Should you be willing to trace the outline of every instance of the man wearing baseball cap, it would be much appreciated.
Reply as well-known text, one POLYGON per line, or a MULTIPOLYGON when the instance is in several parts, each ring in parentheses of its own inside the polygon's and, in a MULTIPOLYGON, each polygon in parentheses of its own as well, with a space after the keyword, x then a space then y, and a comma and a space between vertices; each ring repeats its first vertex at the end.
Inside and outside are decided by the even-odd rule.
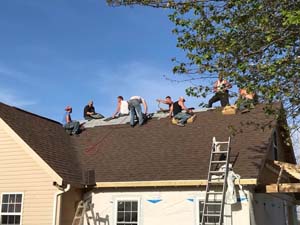
POLYGON ((65 111, 66 111, 64 115, 62 123, 64 128, 67 130, 71 130, 71 135, 75 135, 80 133, 80 123, 78 121, 74 121, 71 119, 72 107, 70 106, 66 106, 65 111))

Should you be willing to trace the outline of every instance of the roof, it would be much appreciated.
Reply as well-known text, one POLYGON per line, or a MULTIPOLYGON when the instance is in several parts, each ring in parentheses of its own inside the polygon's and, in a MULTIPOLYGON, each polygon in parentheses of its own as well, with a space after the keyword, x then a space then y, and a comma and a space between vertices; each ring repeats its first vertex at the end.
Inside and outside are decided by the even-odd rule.
POLYGON ((57 174, 63 178, 64 182, 77 185, 82 183, 81 180, 81 167, 77 158, 76 154, 74 154, 74 149, 71 140, 62 127, 60 123, 31 113, 23 110, 0 103, 0 117, 35 151, 57 174))
POLYGON ((86 122, 86 130, 78 137, 69 136, 58 122, 0 103, 0 117, 56 172, 63 178, 65 183, 76 184, 82 184, 82 171, 94 170, 96 182, 160 181, 181 180, 206 180, 212 141, 212 137, 216 137, 217 141, 226 141, 231 135, 231 157, 235 161, 233 169, 244 179, 258 179, 266 158, 272 132, 276 124, 273 117, 266 115, 263 109, 264 105, 259 105, 248 113, 228 116, 222 115, 219 109, 211 110, 201 110, 196 113, 197 117, 194 122, 183 127, 174 126, 165 115, 155 114, 153 118, 144 125, 132 128, 127 123, 128 117, 121 118, 109 122, 105 122, 101 120, 86 122))
POLYGON ((272 117, 266 115, 263 110, 263 105, 259 105, 255 109, 248 113, 229 116, 225 116, 221 114, 220 110, 206 111, 196 113, 197 117, 194 122, 183 127, 179 127, 171 124, 169 118, 156 119, 154 118, 145 125, 132 128, 126 124, 106 126, 98 126, 86 129, 79 138, 73 138, 73 140, 82 163, 86 169, 95 170, 96 182, 147 181, 172 180, 189 180, 206 179, 210 154, 212 139, 215 135, 217 141, 227 141, 228 137, 233 133, 231 145, 231 155, 235 157, 234 171, 239 174, 245 179, 258 178, 261 169, 265 159, 270 141, 271 133, 275 125, 275 122, 272 117))

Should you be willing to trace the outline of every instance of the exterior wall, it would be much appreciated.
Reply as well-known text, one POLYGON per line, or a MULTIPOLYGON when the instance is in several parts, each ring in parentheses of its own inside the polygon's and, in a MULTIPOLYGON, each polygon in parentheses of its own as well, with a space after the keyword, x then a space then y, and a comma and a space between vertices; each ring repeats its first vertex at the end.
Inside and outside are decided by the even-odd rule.
POLYGON ((22 225, 49 225, 53 223, 54 195, 58 190, 52 185, 54 181, 48 173, 25 151, 23 146, 15 140, 5 127, 0 122, 0 193, 11 192, 23 192, 22 225))
POLYGON ((274 147, 274 135, 276 135, 277 145, 277 158, 276 160, 284 162, 295 163, 295 157, 293 152, 293 148, 291 146, 287 146, 284 142, 284 138, 288 138, 285 136, 284 136, 282 132, 285 132, 282 130, 284 129, 279 126, 277 126, 276 129, 274 129, 275 134, 272 133, 272 135, 270 138, 270 144, 268 152, 268 159, 275 160, 274 147))
POLYGON ((297 224, 296 213, 296 209, 292 202, 292 197, 282 194, 273 195, 269 194, 255 194, 253 204, 255 219, 255 225, 264 225, 268 224, 277 225, 286 225, 284 224, 290 225, 297 224))
MULTIPOLYGON (((85 195, 85 199, 91 198, 92 203, 94 206, 93 210, 95 215, 96 221, 101 225, 116 225, 116 199, 135 200, 139 200, 140 206, 140 220, 138 225, 162 225, 160 224, 169 225, 199 225, 199 208, 198 201, 204 199, 204 191, 199 189, 179 189, 181 188, 167 190, 162 188, 154 188, 150 189, 112 190, 100 191, 95 189, 85 195)), ((243 200, 233 205, 229 205, 225 207, 225 213, 226 215, 225 224, 250 225, 249 208, 248 201, 239 197, 243 200)), ((87 221, 85 219, 85 225, 87 225, 87 221)), ((92 215, 90 211, 88 215, 92 215)))
POLYGON ((81 190, 79 189, 74 189, 70 188, 72 189, 62 195, 61 203, 62 201, 61 210, 61 216, 60 225, 71 225, 75 214, 77 205, 80 200, 82 200, 83 195, 81 190))

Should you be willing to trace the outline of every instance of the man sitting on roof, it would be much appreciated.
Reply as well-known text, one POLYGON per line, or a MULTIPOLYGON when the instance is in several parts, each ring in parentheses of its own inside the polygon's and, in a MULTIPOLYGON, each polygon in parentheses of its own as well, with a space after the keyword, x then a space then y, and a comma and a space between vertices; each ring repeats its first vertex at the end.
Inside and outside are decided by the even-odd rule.
POLYGON ((223 79, 223 75, 224 74, 220 73, 219 74, 218 80, 214 83, 213 90, 215 93, 215 95, 209 100, 208 104, 208 108, 211 108, 213 103, 218 102, 216 101, 221 101, 221 106, 224 107, 227 105, 229 105, 229 99, 228 88, 229 90, 232 86, 227 80, 223 79))
POLYGON ((178 121, 177 125, 183 127, 184 127, 186 122, 191 116, 191 114, 187 113, 191 111, 184 105, 185 100, 184 97, 180 97, 178 101, 174 102, 171 107, 169 115, 171 117, 173 112, 173 114, 174 118, 178 120, 178 121), (182 112, 182 110, 186 110, 186 112, 182 112))
POLYGON ((123 99, 123 96, 118 96, 117 98, 117 102, 118 102, 116 111, 113 115, 112 118, 114 118, 127 115, 129 114, 128 102, 123 99))
POLYGON ((143 126, 144 120, 142 112, 141 105, 139 104, 143 104, 144 108, 144 113, 147 114, 147 111, 148 107, 146 102, 142 97, 138 96, 133 96, 129 99, 128 103, 130 112, 130 125, 133 127, 135 125, 134 120, 136 115, 137 115, 140 127, 142 124, 143 126))
POLYGON ((160 109, 161 112, 169 112, 173 103, 173 102, 170 96, 166 96, 165 99, 166 100, 160 99, 156 99, 157 102, 162 103, 168 105, 169 109, 167 110, 165 110, 161 108, 160 109))
POLYGON ((81 133, 80 132, 80 123, 77 121, 73 121, 71 118, 72 108, 71 106, 67 106, 65 109, 66 112, 65 113, 62 122, 63 126, 66 130, 70 130, 72 132, 69 134, 73 135, 81 133))
POLYGON ((93 105, 93 101, 91 101, 93 100, 89 101, 88 105, 85 106, 83 115, 86 120, 99 119, 105 118, 104 117, 104 116, 100 114, 95 112, 95 109, 93 105))
POLYGON ((242 110, 241 113, 249 112, 250 109, 253 109, 255 104, 257 104, 257 96, 254 92, 250 92, 245 89, 240 88, 239 91, 239 97, 237 101, 237 106, 239 110, 242 110))

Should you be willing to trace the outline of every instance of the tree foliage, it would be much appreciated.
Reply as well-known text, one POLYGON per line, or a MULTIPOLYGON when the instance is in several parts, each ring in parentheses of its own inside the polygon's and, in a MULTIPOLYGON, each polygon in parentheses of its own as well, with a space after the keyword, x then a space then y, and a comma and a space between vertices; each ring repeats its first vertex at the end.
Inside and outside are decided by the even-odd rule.
MULTIPOLYGON (((222 70, 228 79, 239 87, 258 93, 263 101, 269 103, 276 101, 282 101, 287 111, 287 115, 299 129, 300 102, 300 0, 230 0, 226 1, 218 0, 192 0, 186 1, 162 0, 106 0, 110 5, 144 5, 159 8, 170 8, 169 18, 175 25, 173 32, 177 37, 177 47, 182 49, 186 56, 184 60, 172 59, 176 63, 172 71, 177 74, 194 74, 200 78, 214 76, 222 70)), ((187 94, 195 96, 205 96, 211 89, 203 79, 201 84, 187 89, 187 94)))

